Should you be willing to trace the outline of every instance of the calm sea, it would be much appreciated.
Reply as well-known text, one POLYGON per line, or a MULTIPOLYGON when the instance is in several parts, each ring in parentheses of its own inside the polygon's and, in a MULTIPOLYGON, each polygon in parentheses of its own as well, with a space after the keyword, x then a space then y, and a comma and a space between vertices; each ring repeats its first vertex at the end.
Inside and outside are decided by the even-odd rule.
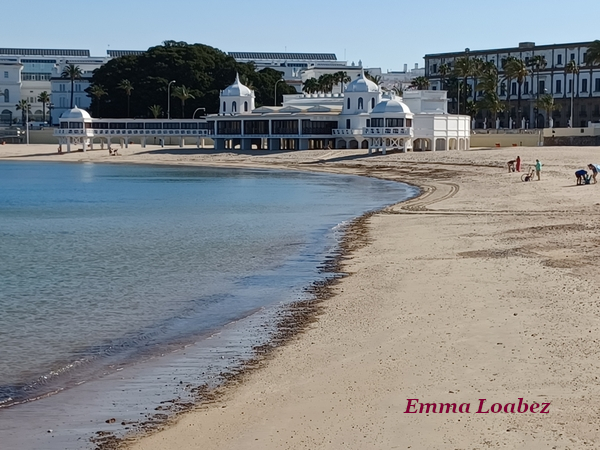
POLYGON ((413 196, 418 191, 410 186, 363 177, 284 171, 127 165, 0 162, 0 407, 31 399, 69 384, 76 384, 141 357, 160 352, 162 346, 193 341, 266 306, 300 299, 304 288, 321 276, 317 268, 336 247, 336 227, 360 214, 413 196))

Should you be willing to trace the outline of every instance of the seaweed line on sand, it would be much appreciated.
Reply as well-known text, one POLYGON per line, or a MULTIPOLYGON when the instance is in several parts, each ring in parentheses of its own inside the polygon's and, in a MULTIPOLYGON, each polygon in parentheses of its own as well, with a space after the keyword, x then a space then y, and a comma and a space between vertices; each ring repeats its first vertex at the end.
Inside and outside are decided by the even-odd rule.
MULTIPOLYGON (((365 213, 344 226, 343 233, 336 253, 319 266, 320 272, 327 275, 324 280, 313 282, 306 290, 311 298, 294 302, 278 311, 275 327, 275 331, 267 343, 253 348, 254 356, 226 372, 220 373, 220 382, 214 389, 205 384, 194 387, 188 385, 190 391, 193 395, 194 401, 184 401, 176 399, 164 402, 155 409, 156 413, 147 415, 142 421, 121 423, 128 431, 125 436, 118 436, 110 431, 97 431, 90 441, 96 450, 124 450, 131 443, 146 435, 162 430, 175 421, 183 413, 197 409, 207 408, 216 403, 235 386, 243 382, 249 373, 264 366, 273 355, 275 349, 289 342, 308 328, 310 324, 315 322, 324 309, 323 302, 334 295, 333 288, 340 280, 349 274, 343 272, 344 261, 351 258, 352 253, 367 245, 370 240, 369 236, 368 221, 375 214, 384 212, 386 208, 365 213)), ((106 423, 113 423, 116 419, 108 419, 106 423)))

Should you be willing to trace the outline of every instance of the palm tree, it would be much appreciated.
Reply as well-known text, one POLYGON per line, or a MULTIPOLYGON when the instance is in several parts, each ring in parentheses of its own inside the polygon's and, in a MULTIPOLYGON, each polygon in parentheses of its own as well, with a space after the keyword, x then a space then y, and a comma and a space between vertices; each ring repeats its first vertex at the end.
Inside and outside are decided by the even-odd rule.
POLYGON ((586 53, 586 64, 593 65, 600 65, 600 40, 594 40, 590 45, 586 53))
POLYGON ((185 101, 189 99, 194 99, 195 97, 188 88, 184 85, 175 87, 172 95, 181 100, 182 108, 182 118, 185 118, 185 101))
POLYGON ((31 112, 31 106, 27 99, 22 99, 16 105, 16 111, 21 110, 22 112, 22 123, 25 127, 26 123, 26 116, 28 116, 31 112))
POLYGON ((535 55, 530 59, 528 65, 533 68, 531 73, 532 81, 532 94, 533 92, 533 74, 535 70, 537 83, 536 90, 537 98, 539 98, 539 74, 540 70, 544 70, 547 66, 547 62, 544 55, 535 55))
POLYGON ((539 109, 542 109, 546 111, 548 127, 552 128, 553 124, 552 117, 551 118, 552 111, 559 109, 559 105, 555 104, 554 97, 550 94, 544 94, 537 100, 536 105, 539 109))
POLYGON ((319 90, 319 83, 317 79, 313 77, 304 81, 303 86, 303 90, 305 93, 312 94, 317 93, 319 90))
POLYGON ((516 80, 518 85, 518 93, 517 116, 517 121, 521 120, 522 116, 521 106, 522 86, 526 78, 529 74, 529 72, 524 61, 516 58, 507 63, 505 67, 506 76, 516 80))
POLYGON ((159 118, 158 117, 162 112, 162 107, 159 105, 155 105, 157 104, 150 106, 149 109, 155 119, 159 118))
POLYGON ((67 78, 71 80, 71 90, 70 107, 72 110, 73 106, 74 84, 75 79, 81 79, 83 73, 79 66, 72 64, 68 64, 64 69, 61 75, 62 78, 67 78))
POLYGON ((345 84, 351 82, 351 77, 344 71, 339 71, 333 74, 335 85, 340 84, 341 86, 341 91, 343 94, 344 90, 345 84))
POLYGON ((324 74, 319 77, 317 81, 319 85, 319 91, 323 93, 328 93, 332 92, 333 88, 333 87, 336 83, 335 84, 335 79, 333 74, 324 74))
POLYGON ((512 56, 508 56, 502 60, 502 68, 504 71, 504 76, 503 80, 504 80, 503 86, 506 92, 506 99, 507 105, 506 109, 508 113, 508 122, 510 125, 511 113, 510 102, 510 98, 512 90, 512 75, 507 69, 511 62, 517 59, 516 57, 512 56))
POLYGON ((382 77, 379 75, 371 75, 368 71, 364 71, 364 73, 365 77, 379 86, 380 85, 382 81, 382 77))
POLYGON ((50 94, 46 91, 44 91, 39 94, 37 101, 41 102, 42 104, 43 112, 43 116, 42 121, 45 122, 46 120, 46 104, 50 102, 50 94))
POLYGON ((130 115, 130 98, 132 90, 134 89, 130 81, 126 79, 124 79, 119 83, 118 88, 126 92, 127 98, 127 116, 129 119, 130 115))
POLYGON ((439 66, 438 71, 440 75, 440 90, 446 90, 445 87, 445 79, 451 71, 450 67, 448 64, 444 63, 439 66))
POLYGON ((402 87, 398 86, 394 86, 391 88, 391 92, 397 96, 401 97, 403 94, 403 92, 402 87))
POLYGON ((460 90, 464 89, 464 100, 462 103, 465 107, 467 103, 468 94, 467 81, 470 76, 474 76, 476 68, 476 64, 475 61, 467 56, 456 59, 455 66, 455 75, 463 79, 462 88, 460 90))
POLYGON ((98 84, 93 84, 89 89, 89 94, 95 97, 96 97, 97 105, 97 117, 100 117, 100 100, 102 96, 107 95, 107 93, 102 85, 98 84))
POLYGON ((574 60, 570 60, 565 66, 565 72, 572 74, 571 87, 571 104, 570 121, 569 126, 573 128, 573 119, 574 97, 574 92, 576 88, 575 77, 580 71, 579 67, 574 60))
POLYGON ((414 78, 411 82, 411 87, 417 90, 426 90, 430 87, 430 83, 427 77, 423 76, 419 76, 414 78))
POLYGON ((482 65, 478 83, 476 86, 476 91, 482 92, 483 97, 478 104, 478 109, 485 109, 492 113, 492 119, 495 123, 498 113, 504 111, 504 106, 501 101, 498 94, 498 88, 500 81, 498 70, 493 62, 487 62, 482 65))

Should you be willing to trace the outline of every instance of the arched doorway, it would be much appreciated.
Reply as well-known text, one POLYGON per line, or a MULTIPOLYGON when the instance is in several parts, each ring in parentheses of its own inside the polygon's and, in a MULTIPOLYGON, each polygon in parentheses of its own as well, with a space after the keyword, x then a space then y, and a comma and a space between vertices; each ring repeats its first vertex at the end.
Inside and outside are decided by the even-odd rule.
POLYGON ((354 139, 349 142, 349 148, 352 149, 357 149, 359 148, 358 141, 354 139))
POLYGON ((4 109, 0 115, 0 122, 2 123, 11 124, 12 122, 12 113, 10 110, 4 109))
POLYGON ((439 138, 435 140, 435 150, 438 151, 445 151, 446 149, 446 139, 444 138, 439 138))
POLYGON ((368 149, 368 139, 367 141, 366 139, 361 142, 361 149, 368 149))
POLYGON ((347 148, 346 141, 342 139, 341 139, 337 141, 336 148, 339 149, 345 149, 347 148))

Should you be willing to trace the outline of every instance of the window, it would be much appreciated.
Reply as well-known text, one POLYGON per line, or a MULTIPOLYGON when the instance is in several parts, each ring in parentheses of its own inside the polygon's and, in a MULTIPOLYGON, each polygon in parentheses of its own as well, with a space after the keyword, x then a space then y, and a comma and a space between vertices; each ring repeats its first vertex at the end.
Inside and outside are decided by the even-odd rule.
POLYGON ((512 82, 511 85, 511 95, 517 95, 517 84, 516 82, 512 82))
POLYGON ((571 53, 570 56, 570 60, 573 60, 571 61, 575 60, 575 53, 571 53))
POLYGON ((375 118, 371 119, 371 126, 374 127, 383 127, 384 125, 384 119, 382 118, 375 118))
POLYGON ((223 102, 223 111, 225 114, 226 110, 226 102, 223 102))
POLYGON ((8 102, 10 101, 10 97, 9 93, 10 94, 8 89, 5 89, 4 92, 4 97, 3 95, 4 101, 4 102, 8 102))
POLYGON ((571 93, 572 92, 573 80, 569 80, 568 83, 568 89, 567 93, 571 93))
POLYGON ((375 106, 375 98, 372 98, 371 101, 371 108, 372 110, 375 106))
POLYGON ((248 102, 246 102, 248 101, 244 102, 244 112, 248 112, 248 102))
POLYGON ((595 80, 595 84, 594 91, 596 92, 600 91, 600 78, 596 78, 595 80))
MULTIPOLYGON (((271 126, 272 124, 272 134, 292 134, 296 135, 300 133, 299 132, 298 120, 273 120, 271 126)), ((304 128, 302 133, 309 134, 311 133, 305 133, 304 128)))
POLYGON ((59 107, 63 108, 66 107, 66 98, 64 97, 60 97, 59 102, 59 107))
POLYGON ((269 133, 269 120, 245 120, 244 123, 244 135, 265 135, 269 133))
POLYGON ((586 79, 582 79, 581 84, 581 92, 588 92, 588 80, 586 79))
POLYGON ((545 86, 545 80, 540 80, 539 83, 539 91, 540 93, 544 93, 546 89, 545 86))
POLYGON ((435 73, 437 72, 437 64, 433 64, 432 68, 432 72, 435 73))
POLYGON ((238 121, 218 121, 217 124, 218 134, 227 135, 227 134, 232 135, 241 135, 241 121, 237 120, 238 121))
POLYGON ((561 65, 562 63, 562 55, 560 54, 558 55, 557 56, 557 65, 561 65))
POLYGON ((60 84, 59 88, 60 87, 59 91, 60 89, 60 92, 64 92, 66 91, 65 86, 65 84, 60 84))
POLYGON ((9 74, 8 71, 4 71, 4 78, 9 78, 9 74))
POLYGON ((587 53, 584 52, 582 56, 582 61, 584 62, 588 62, 586 61, 587 59, 587 53))
POLYGON ((350 119, 346 119, 346 129, 350 129, 351 127, 351 121, 350 119))
POLYGON ((524 88, 523 93, 526 94, 529 92, 529 82, 525 81, 527 82, 524 82, 524 88))
POLYGON ((347 109, 350 109, 351 107, 351 101, 349 97, 347 100, 347 109))
POLYGON ((361 96, 358 100, 358 109, 360 110, 364 109, 363 100, 363 99, 361 96))
POLYGON ((404 118, 387 118, 386 121, 386 127, 403 127, 404 125, 404 118))
POLYGON ((369 119, 366 120, 366 125, 367 127, 371 127, 371 120, 369 119))
POLYGON ((235 113, 237 112, 237 103, 238 102, 234 101, 232 103, 232 112, 235 113))
POLYGON ((408 119, 407 117, 406 122, 406 126, 408 127, 412 127, 412 119, 408 119))
POLYGON ((562 80, 556 80, 555 93, 562 93, 562 80))

